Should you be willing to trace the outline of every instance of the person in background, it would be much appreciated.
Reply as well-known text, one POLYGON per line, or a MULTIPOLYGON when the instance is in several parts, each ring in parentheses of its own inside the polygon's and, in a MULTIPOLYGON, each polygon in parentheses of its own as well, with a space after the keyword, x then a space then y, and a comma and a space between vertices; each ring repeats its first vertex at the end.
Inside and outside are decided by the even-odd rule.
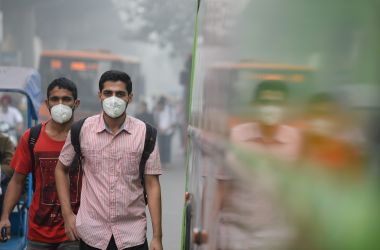
MULTIPOLYGON (((9 184, 4 200, 4 205, 1 217, 0 228, 6 227, 7 231, 7 237, 10 238, 11 226, 9 218, 24 189, 26 180, 29 173, 34 174, 35 187, 28 215, 28 236, 27 250, 38 250, 51 249, 70 250, 79 249, 79 242, 69 240, 65 233, 64 223, 55 185, 54 172, 60 152, 62 148, 73 121, 73 113, 78 107, 80 102, 77 96, 77 89, 75 84, 70 80, 66 78, 59 78, 52 81, 47 88, 47 98, 45 101, 52 118, 45 123, 42 123, 41 130, 34 147, 33 155, 35 160, 33 165, 29 145, 30 128, 22 136, 10 165, 15 170, 9 184)), ((71 200, 70 205, 75 212, 78 210, 80 198, 81 176, 79 171, 71 171, 70 176, 72 183, 70 190, 71 200)), ((72 170, 80 170, 73 166, 72 170)))
POLYGON ((162 96, 159 99, 154 113, 158 131, 158 138, 159 150, 161 162, 165 167, 171 162, 171 142, 175 127, 173 120, 173 116, 172 111, 169 105, 166 97, 162 96))
POLYGON ((11 178, 13 173, 13 169, 9 166, 11 160, 14 152, 14 146, 10 139, 6 136, 0 133, 0 161, 1 169, 0 174, 1 178, 0 199, 0 214, 1 214, 3 206, 4 196, 5 193, 10 179, 11 178))
POLYGON ((144 101, 139 102, 138 113, 136 113, 135 117, 139 119, 152 125, 153 126, 155 126, 154 118, 153 114, 148 111, 147 103, 144 101))
POLYGON ((329 93, 317 93, 310 98, 307 108, 308 113, 304 130, 304 141, 302 153, 303 159, 330 170, 337 171, 341 174, 344 172, 349 172, 353 171, 357 173, 362 165, 363 156, 361 146, 364 137, 359 129, 353 125, 353 122, 344 117, 337 101, 329 93))
POLYGON ((236 143, 245 144, 257 153, 262 153, 266 155, 274 156, 291 161, 298 160, 302 142, 301 135, 298 129, 285 125, 285 121, 287 112, 287 107, 288 89, 285 82, 274 80, 268 80, 260 83, 257 87, 254 94, 254 99, 252 103, 252 107, 255 111, 255 122, 251 122, 240 124, 231 129, 231 140, 236 143))
POLYGON ((18 134, 19 135, 20 135, 22 131, 23 127, 23 117, 21 113, 16 107, 12 106, 12 98, 10 95, 4 94, 0 99, 0 106, 1 104, 0 113, 0 122, 6 123, 9 127, 9 131, 7 132, 9 135, 14 137, 17 143, 18 134))
MULTIPOLYGON (((84 173, 82 189, 81 204, 77 216, 71 210, 68 190, 71 184, 67 178, 70 165, 74 159, 75 152, 69 135, 62 150, 55 172, 56 182, 67 234, 72 240, 80 239, 80 249, 85 250, 107 249, 109 250, 120 249, 148 250, 148 245, 146 236, 147 222, 145 210, 146 206, 139 170, 139 165, 144 146, 146 131, 145 123, 126 114, 127 105, 132 101, 132 81, 127 73, 119 71, 111 70, 103 73, 99 81, 99 97, 103 110, 100 114, 90 117, 85 120, 80 132, 80 139, 83 169, 84 173)), ((161 195, 159 179, 161 168, 157 144, 146 163, 144 176, 149 210, 151 217, 153 232, 153 238, 150 244, 149 250, 162 250, 161 203, 161 195)))
MULTIPOLYGON (((215 249, 219 250, 240 249, 244 250, 255 249, 288 249, 292 241, 292 226, 287 223, 285 214, 276 204, 276 194, 275 184, 271 182, 271 177, 259 172, 249 175, 249 181, 231 172, 240 163, 231 155, 226 157, 225 166, 219 167, 215 176, 216 180, 216 192, 213 211, 215 218, 216 244, 215 249)), ((286 113, 286 103, 288 96, 288 90, 285 83, 281 81, 262 81, 255 90, 252 107, 255 111, 255 121, 236 125, 230 132, 230 140, 235 144, 239 145, 256 156, 254 169, 259 169, 266 166, 273 165, 277 168, 287 168, 298 160, 301 143, 301 136, 298 130, 284 124, 286 113)))

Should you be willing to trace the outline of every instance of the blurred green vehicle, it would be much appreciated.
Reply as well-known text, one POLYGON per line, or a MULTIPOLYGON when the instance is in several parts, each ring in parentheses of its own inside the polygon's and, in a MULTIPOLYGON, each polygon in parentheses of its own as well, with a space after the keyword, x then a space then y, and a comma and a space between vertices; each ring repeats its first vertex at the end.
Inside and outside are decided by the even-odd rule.
MULTIPOLYGON (((376 0, 356 1, 352 0, 320 1, 285 0, 202 0, 195 3, 197 10, 193 55, 189 113, 186 191, 183 218, 182 249, 218 249, 218 242, 230 235, 217 233, 220 228, 218 212, 215 208, 218 199, 217 184, 220 172, 227 171, 250 192, 255 193, 253 181, 262 176, 270 180, 269 190, 275 199, 276 208, 283 212, 292 228, 292 237, 284 241, 282 248, 268 248, 264 245, 253 247, 243 242, 232 242, 236 247, 227 249, 361 249, 380 249, 380 241, 377 234, 380 229, 379 169, 379 142, 373 142, 372 137, 378 126, 374 126, 380 113, 380 75, 378 71, 380 64, 380 2, 376 0), (238 145, 230 140, 231 129, 241 123, 255 121, 255 112, 252 107, 252 98, 256 85, 263 80, 283 80, 288 86, 290 112, 287 117, 287 123, 302 131, 298 121, 308 115, 307 110, 308 101, 314 94, 327 93, 335 97, 341 109, 335 115, 348 117, 345 125, 356 128, 361 136, 347 139, 347 143, 351 143, 361 150, 360 175, 350 176, 344 172, 332 173, 314 162, 302 161, 285 168, 286 163, 263 156, 238 145)), ((236 226, 244 236, 236 239, 248 239, 250 231, 242 224, 236 226)), ((239 216, 241 210, 231 211, 231 216, 239 216)), ((242 200, 240 210, 248 209, 242 200)))

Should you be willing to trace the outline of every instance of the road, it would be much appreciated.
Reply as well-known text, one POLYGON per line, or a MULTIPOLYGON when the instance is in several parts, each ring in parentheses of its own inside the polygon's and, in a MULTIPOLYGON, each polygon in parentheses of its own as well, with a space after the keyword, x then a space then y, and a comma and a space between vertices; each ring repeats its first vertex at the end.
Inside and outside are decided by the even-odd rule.
MULTIPOLYGON (((160 178, 162 197, 162 202, 163 206, 162 210, 163 224, 163 246, 164 250, 180 250, 182 223, 182 212, 184 200, 185 186, 185 178, 184 155, 181 151, 177 134, 173 137, 172 150, 172 163, 167 167, 163 168, 163 174, 160 178)), ((152 237, 151 223, 148 219, 148 243, 152 237)), ((147 218, 150 218, 149 214, 147 218)))

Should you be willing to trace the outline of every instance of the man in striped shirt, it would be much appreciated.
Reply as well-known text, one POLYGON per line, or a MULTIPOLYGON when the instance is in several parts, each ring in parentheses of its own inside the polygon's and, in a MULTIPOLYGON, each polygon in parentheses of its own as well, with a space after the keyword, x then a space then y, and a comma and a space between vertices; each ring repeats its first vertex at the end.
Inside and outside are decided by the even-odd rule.
MULTIPOLYGON (((83 178, 81 205, 76 217, 70 208, 69 193, 68 167, 73 159, 75 154, 69 134, 63 148, 55 171, 57 188, 68 237, 73 240, 80 239, 82 249, 148 249, 146 237, 146 220, 144 196, 139 174, 139 164, 144 146, 146 126, 143 122, 126 114, 126 106, 132 99, 132 83, 129 76, 123 72, 111 70, 104 73, 101 77, 99 83, 99 98, 102 104, 103 113, 87 118, 81 130, 80 136, 81 152, 83 156, 82 163, 84 173, 83 178)), ((162 250, 161 205, 161 195, 159 179, 161 168, 157 145, 156 145, 146 164, 145 171, 145 183, 148 199, 148 205, 152 220, 153 236, 150 246, 150 250, 162 250)))

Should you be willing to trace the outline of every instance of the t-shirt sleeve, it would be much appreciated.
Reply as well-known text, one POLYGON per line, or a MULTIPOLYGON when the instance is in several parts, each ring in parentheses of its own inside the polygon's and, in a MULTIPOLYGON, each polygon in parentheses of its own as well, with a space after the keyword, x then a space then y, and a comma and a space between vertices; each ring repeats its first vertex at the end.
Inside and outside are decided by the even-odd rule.
POLYGON ((28 140, 30 132, 29 128, 23 135, 20 140, 10 164, 11 167, 18 173, 24 174, 28 174, 31 170, 32 166, 31 157, 28 145, 28 140))
POLYGON ((75 151, 71 143, 71 131, 69 131, 64 145, 62 149, 59 157, 59 161, 64 165, 68 167, 69 166, 71 166, 73 160, 75 155, 75 151))
POLYGON ((145 169, 145 174, 148 175, 161 175, 162 173, 160 159, 158 151, 158 146, 157 141, 153 151, 150 155, 149 159, 147 161, 145 169))

